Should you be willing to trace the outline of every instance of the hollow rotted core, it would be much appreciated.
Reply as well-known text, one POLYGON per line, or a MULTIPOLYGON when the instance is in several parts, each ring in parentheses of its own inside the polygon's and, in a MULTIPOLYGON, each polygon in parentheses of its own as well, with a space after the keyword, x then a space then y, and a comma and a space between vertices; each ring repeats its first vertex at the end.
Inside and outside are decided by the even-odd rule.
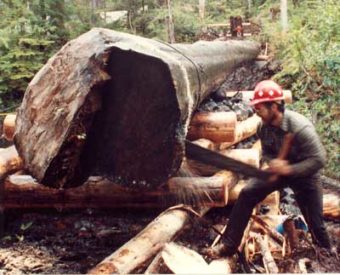
POLYGON ((176 135, 180 116, 175 90, 169 69, 166 64, 159 60, 130 51, 123 51, 119 49, 114 49, 111 54, 107 69, 112 78, 101 90, 102 96, 102 108, 96 115, 92 126, 88 134, 86 143, 80 158, 80 170, 86 174, 107 176, 124 185, 147 186, 159 185, 177 170, 182 159, 183 151, 176 135))

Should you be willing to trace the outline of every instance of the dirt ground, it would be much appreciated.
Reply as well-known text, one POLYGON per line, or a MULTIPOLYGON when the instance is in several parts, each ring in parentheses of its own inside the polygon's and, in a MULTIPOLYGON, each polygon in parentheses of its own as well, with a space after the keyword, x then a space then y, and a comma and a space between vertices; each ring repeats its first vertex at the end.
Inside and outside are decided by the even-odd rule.
MULTIPOLYGON (((23 211, 13 210, 5 212, 4 232, 0 242, 0 274, 36 273, 65 274, 85 273, 133 237, 139 232, 163 210, 154 210, 119 209, 113 210, 83 209, 70 211, 52 209, 41 211, 35 210, 23 211)), ((175 241, 204 255, 203 250, 210 246, 217 234, 208 226, 193 217, 190 223, 175 241)), ((340 272, 340 264, 338 260, 327 257, 318 260, 313 249, 309 246, 297 253, 294 257, 299 258, 306 256, 313 261, 307 271, 319 273, 340 272)), ((226 224, 228 215, 231 207, 211 210, 205 218, 214 224, 226 224)), ((333 242, 340 253, 340 242, 339 237, 340 229, 339 222, 327 221, 327 227, 333 242)), ((278 265, 282 271, 291 272, 292 258, 279 261, 278 265)), ((334 190, 325 189, 327 193, 334 193, 334 190)), ((243 271, 240 265, 239 272, 243 271)), ((257 271, 255 266, 252 271, 257 271)))

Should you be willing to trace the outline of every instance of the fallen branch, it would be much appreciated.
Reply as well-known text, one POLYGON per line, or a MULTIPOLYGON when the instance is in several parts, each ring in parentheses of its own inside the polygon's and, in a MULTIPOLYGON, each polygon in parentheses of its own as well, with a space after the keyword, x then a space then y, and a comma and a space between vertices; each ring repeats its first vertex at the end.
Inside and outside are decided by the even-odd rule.
POLYGON ((276 274, 280 271, 279 270, 273 258, 269 249, 268 242, 266 235, 263 239, 262 236, 259 234, 258 233, 256 239, 260 247, 261 252, 263 259, 263 263, 266 270, 266 273, 275 274, 276 274))
MULTIPOLYGON (((182 229, 189 219, 190 213, 184 209, 178 208, 167 210, 162 213, 143 230, 136 236, 121 247, 105 259, 95 267, 88 272, 92 274, 107 274, 112 273, 125 274, 130 273, 159 252, 165 245, 167 243, 173 240, 182 229)), ((199 211, 202 216, 209 208, 204 208, 199 211)))
POLYGON ((281 245, 282 245, 284 241, 284 237, 274 229, 270 228, 266 222, 262 220, 259 216, 255 215, 252 215, 251 218, 252 219, 261 226, 264 231, 265 232, 272 238, 281 245))

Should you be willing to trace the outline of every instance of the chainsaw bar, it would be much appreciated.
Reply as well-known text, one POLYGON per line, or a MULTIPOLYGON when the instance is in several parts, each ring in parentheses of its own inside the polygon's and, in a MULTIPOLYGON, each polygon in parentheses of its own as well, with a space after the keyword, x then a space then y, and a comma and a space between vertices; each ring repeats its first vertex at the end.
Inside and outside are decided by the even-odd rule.
POLYGON ((224 169, 251 177, 254 177, 265 180, 268 180, 273 174, 268 171, 261 170, 255 167, 250 165, 234 159, 208 149, 202 147, 190 141, 186 140, 185 142, 186 148, 186 156, 191 159, 198 161, 205 164, 214 166, 221 169, 224 169))

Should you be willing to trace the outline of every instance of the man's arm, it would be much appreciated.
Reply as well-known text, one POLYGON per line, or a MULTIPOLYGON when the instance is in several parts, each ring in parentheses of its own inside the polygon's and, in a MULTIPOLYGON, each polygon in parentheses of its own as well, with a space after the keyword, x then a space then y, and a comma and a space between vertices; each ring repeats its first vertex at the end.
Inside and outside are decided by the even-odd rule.
POLYGON ((326 161, 326 154, 325 150, 322 145, 318 135, 315 130, 313 126, 306 126, 301 131, 297 133, 297 142, 299 142, 299 152, 302 156, 303 160, 297 163, 291 165, 292 167, 292 175, 297 177, 301 177, 310 175, 315 173, 319 170, 325 165, 326 161))
POLYGON ((325 165, 326 160, 326 156, 325 151, 315 130, 313 126, 307 126, 295 134, 293 143, 296 142, 298 146, 298 150, 300 155, 302 159, 301 161, 293 164, 290 164, 286 161, 275 159, 270 163, 270 167, 271 171, 280 175, 290 176, 295 177, 302 177, 314 174, 325 165))

